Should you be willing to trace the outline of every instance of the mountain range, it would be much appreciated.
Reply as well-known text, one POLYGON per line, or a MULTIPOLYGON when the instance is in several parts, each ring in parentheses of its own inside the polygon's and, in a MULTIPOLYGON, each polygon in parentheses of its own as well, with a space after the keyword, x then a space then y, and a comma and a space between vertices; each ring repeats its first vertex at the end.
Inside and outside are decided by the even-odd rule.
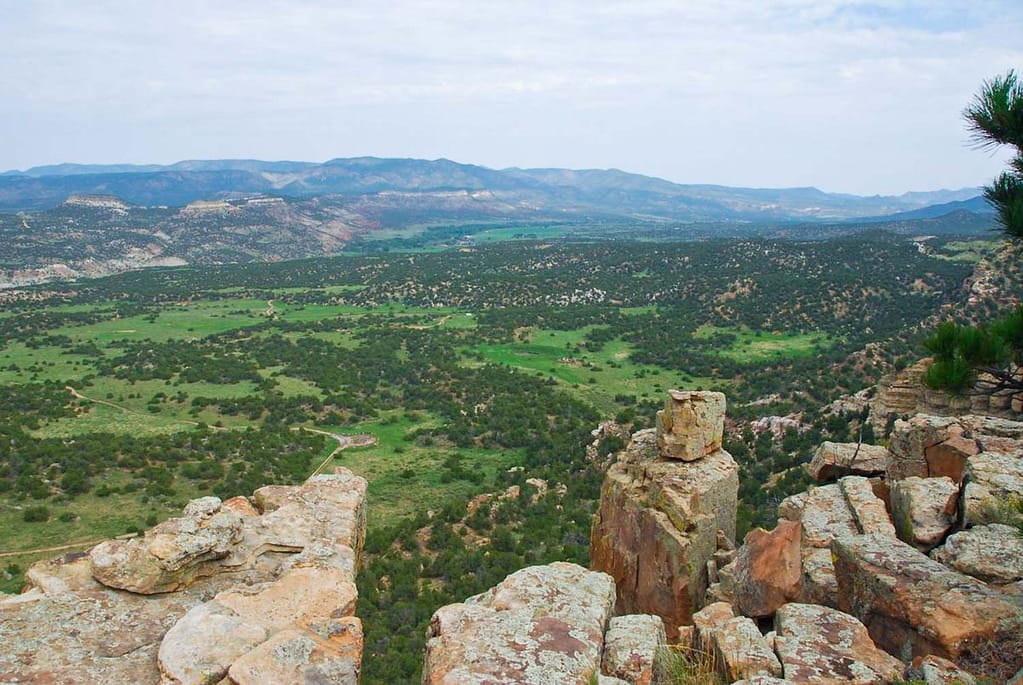
POLYGON ((815 188, 759 189, 697 184, 686 185, 618 170, 527 169, 511 168, 499 170, 447 160, 392 159, 359 157, 317 163, 284 161, 234 160, 184 161, 169 165, 97 165, 61 164, 0 173, 0 211, 37 211, 56 207, 74 195, 111 195, 134 205, 179 207, 198 200, 235 199, 259 193, 297 199, 325 196, 364 196, 391 193, 414 193, 421 208, 450 202, 449 192, 466 192, 479 204, 504 203, 503 213, 614 217, 636 220, 761 222, 766 221, 838 220, 891 215, 945 203, 970 200, 980 194, 977 188, 906 193, 898 196, 860 196, 824 192, 815 188))
POLYGON ((757 234, 768 237, 814 239, 874 228, 909 234, 975 234, 993 227, 993 215, 975 188, 867 197, 823 192, 815 188, 763 189, 681 184, 617 170, 495 169, 443 160, 387 159, 364 157, 318 163, 245 160, 186 161, 167 166, 93 165, 63 164, 0 174, 0 288, 101 275, 144 267, 277 260, 336 255, 344 250, 412 249, 470 244, 493 229, 508 237, 565 237, 579 239, 688 240, 757 234))

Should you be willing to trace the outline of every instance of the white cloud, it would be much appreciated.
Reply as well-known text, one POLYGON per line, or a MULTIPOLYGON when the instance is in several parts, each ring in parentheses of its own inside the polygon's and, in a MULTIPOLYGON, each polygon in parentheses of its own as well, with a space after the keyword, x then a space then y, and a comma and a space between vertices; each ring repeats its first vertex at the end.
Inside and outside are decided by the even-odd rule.
POLYGON ((774 186, 815 184, 833 190, 870 192, 982 183, 1002 162, 966 149, 959 113, 983 79, 1023 63, 1023 10, 1014 2, 669 1, 593 2, 559 0, 494 3, 436 0, 427 2, 3 2, 0 30, 0 127, 10 138, 0 149, 0 169, 57 161, 170 161, 185 157, 257 156, 320 159, 357 154, 445 157, 491 165, 614 166, 684 181, 774 186))

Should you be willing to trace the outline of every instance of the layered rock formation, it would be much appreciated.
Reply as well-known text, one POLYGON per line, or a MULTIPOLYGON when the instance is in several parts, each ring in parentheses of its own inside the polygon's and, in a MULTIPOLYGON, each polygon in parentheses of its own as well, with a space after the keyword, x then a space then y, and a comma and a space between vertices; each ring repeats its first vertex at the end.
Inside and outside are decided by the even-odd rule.
POLYGON ((26 573, 29 586, 24 594, 0 599, 0 682, 123 683, 229 683, 310 682, 357 683, 361 660, 362 630, 354 612, 357 595, 354 576, 365 533, 365 481, 342 468, 336 474, 315 476, 301 486, 267 486, 248 498, 193 500, 182 517, 163 522, 140 538, 103 543, 87 553, 71 554, 35 565, 26 573))
POLYGON ((623 613, 656 614, 663 619, 670 639, 676 636, 678 626, 692 623, 692 614, 702 606, 709 582, 708 562, 712 561, 720 545, 730 547, 734 538, 739 469, 730 455, 721 448, 725 403, 722 393, 704 392, 683 393, 672 391, 663 410, 658 413, 657 430, 638 431, 607 473, 591 534, 592 568, 611 574, 617 586, 618 610, 623 613))

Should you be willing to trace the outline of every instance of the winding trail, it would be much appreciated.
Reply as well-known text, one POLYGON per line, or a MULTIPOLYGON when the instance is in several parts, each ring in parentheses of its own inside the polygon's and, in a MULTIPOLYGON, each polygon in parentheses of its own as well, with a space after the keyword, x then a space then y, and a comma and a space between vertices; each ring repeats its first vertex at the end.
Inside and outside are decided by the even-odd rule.
POLYGON ((0 558, 4 558, 53 552, 90 547, 106 540, 106 538, 101 538, 90 540, 56 546, 26 550, 0 552, 0 558))
POLYGON ((376 444, 378 441, 376 437, 370 434, 360 434, 349 436, 311 428, 303 427, 302 429, 308 432, 324 435, 338 442, 338 446, 330 453, 312 473, 310 477, 320 474, 327 465, 339 452, 352 447, 362 447, 376 444))
MULTIPOLYGON (((108 401, 87 396, 81 393, 71 386, 66 384, 65 388, 76 399, 106 406, 116 409, 124 413, 151 418, 150 414, 108 401)), ((175 418, 171 419, 176 422, 195 426, 199 426, 201 422, 185 419, 175 418)), ((226 430, 226 428, 214 426, 207 426, 215 430, 226 430)))

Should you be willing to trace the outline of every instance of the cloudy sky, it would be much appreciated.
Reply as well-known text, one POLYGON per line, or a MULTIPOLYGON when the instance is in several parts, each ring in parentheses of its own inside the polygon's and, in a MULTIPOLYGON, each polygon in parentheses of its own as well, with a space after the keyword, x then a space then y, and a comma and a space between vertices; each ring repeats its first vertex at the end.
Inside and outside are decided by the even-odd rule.
POLYGON ((985 78, 1023 65, 1023 4, 1018 0, 840 2, 836 0, 503 0, 196 1, 0 0, 0 170, 59 162, 146 163, 233 157, 319 161, 361 155, 445 158, 488 166, 618 168, 684 182, 770 187, 816 186, 828 191, 872 194, 979 185, 995 175, 1007 156, 969 149, 961 112, 985 78))

